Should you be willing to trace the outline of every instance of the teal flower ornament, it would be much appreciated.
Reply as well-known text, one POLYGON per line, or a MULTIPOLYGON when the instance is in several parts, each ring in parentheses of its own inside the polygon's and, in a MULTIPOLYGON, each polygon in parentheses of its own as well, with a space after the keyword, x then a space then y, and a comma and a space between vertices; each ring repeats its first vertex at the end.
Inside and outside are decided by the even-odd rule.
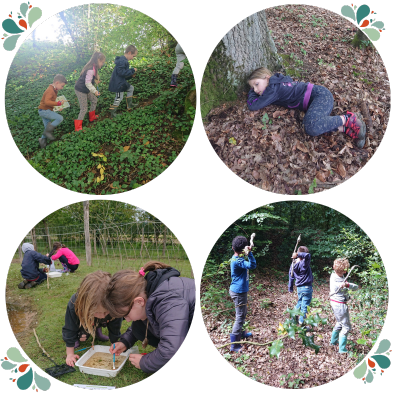
POLYGON ((42 10, 37 7, 33 7, 29 2, 20 4, 20 11, 16 20, 13 17, 12 11, 8 16, 9 18, 5 19, 2 23, 2 27, 6 33, 3 34, 2 40, 4 40, 3 45, 4 49, 8 51, 12 51, 15 47, 18 40, 22 33, 26 32, 28 29, 28 24, 30 29, 35 21, 41 18, 42 14, 42 10))

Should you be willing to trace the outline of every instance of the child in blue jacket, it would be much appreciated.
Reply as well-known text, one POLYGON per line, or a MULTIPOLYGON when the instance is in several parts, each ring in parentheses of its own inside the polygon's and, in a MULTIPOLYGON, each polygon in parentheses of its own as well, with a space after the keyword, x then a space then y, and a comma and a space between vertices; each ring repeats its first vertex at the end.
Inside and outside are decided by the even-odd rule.
POLYGON ((51 265, 52 261, 50 258, 43 255, 35 251, 33 245, 29 243, 25 243, 22 245, 22 249, 24 256, 21 266, 21 273, 23 280, 22 282, 18 284, 18 288, 23 289, 28 289, 33 287, 47 279, 46 271, 48 273, 48 268, 43 268, 39 269, 39 262, 47 265, 51 265))
POLYGON ((291 109, 297 108, 305 112, 303 122, 306 133, 312 136, 318 136, 327 132, 336 131, 343 132, 354 140, 358 148, 363 148, 366 140, 366 129, 365 124, 362 119, 361 114, 349 112, 340 116, 329 116, 333 108, 333 97, 330 91, 323 86, 302 82, 295 81, 289 76, 285 76, 279 73, 272 74, 267 68, 257 68, 249 77, 248 82, 251 87, 248 97, 248 107, 250 111, 258 110, 272 104, 285 107, 291 109))
POLYGON ((125 92, 127 92, 127 96, 126 100, 127 104, 127 111, 131 110, 135 105, 132 104, 134 87, 126 80, 133 77, 136 72, 136 68, 129 68, 129 61, 136 57, 138 52, 135 46, 129 45, 125 50, 124 56, 117 56, 115 59, 115 66, 109 84, 109 91, 116 93, 113 105, 110 108, 110 116, 111 118, 115 117, 117 108, 122 100, 125 92))
POLYGON ((300 308, 304 315, 299 316, 299 324, 303 323, 307 313, 307 307, 311 304, 313 289, 312 285, 313 281, 313 276, 310 265, 311 256, 307 247, 305 246, 300 246, 297 253, 293 253, 292 257, 293 261, 289 270, 289 282, 288 286, 289 292, 293 293, 293 284, 295 283, 297 288, 298 302, 295 308, 299 310, 300 308))
MULTIPOLYGON (((229 293, 235 304, 236 317, 230 337, 231 342, 236 342, 248 337, 253 336, 251 332, 247 333, 242 329, 247 313, 247 294, 249 290, 249 269, 256 269, 256 261, 251 251, 251 249, 246 238, 242 236, 238 236, 233 239, 232 246, 234 254, 231 260, 231 275, 232 281, 230 287, 229 293), (243 257, 243 253, 246 249, 248 252, 248 262, 243 257)), ((232 343, 230 350, 237 352, 243 347, 238 343, 232 343)))

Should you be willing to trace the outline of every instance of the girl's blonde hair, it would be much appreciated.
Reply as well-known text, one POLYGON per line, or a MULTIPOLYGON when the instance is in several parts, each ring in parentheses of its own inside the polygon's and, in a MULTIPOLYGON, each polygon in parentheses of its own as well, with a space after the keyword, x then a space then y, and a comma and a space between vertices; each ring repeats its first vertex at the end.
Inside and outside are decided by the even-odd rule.
POLYGON ((103 53, 99 52, 95 52, 92 56, 88 63, 85 65, 80 74, 81 77, 86 71, 87 71, 95 66, 96 68, 96 77, 94 78, 98 79, 98 73, 99 65, 99 61, 102 61, 106 59, 105 55, 103 53))
POLYGON ((247 82, 250 83, 250 81, 254 80, 255 79, 262 79, 266 78, 266 76, 270 77, 273 75, 271 71, 268 69, 264 67, 262 67, 253 71, 249 77, 247 82))
MULTIPOLYGON (((147 281, 141 273, 130 270, 122 270, 115 273, 112 277, 108 285, 103 301, 103 305, 108 311, 111 317, 118 318, 126 317, 132 307, 134 299, 144 294, 147 297, 146 291, 147 281)), ((144 273, 154 270, 172 268, 168 265, 157 261, 150 261, 144 265, 143 269, 144 273)))
POLYGON ((333 269, 341 275, 343 275, 346 270, 350 267, 350 263, 349 263, 348 259, 344 258, 338 258, 340 259, 336 259, 333 264, 333 269))
POLYGON ((96 271, 89 274, 83 279, 78 289, 75 304, 75 311, 80 321, 80 325, 84 328, 86 332, 90 333, 94 339, 96 327, 94 323, 95 319, 94 315, 98 306, 101 305, 108 285, 111 279, 111 273, 100 271, 96 271))

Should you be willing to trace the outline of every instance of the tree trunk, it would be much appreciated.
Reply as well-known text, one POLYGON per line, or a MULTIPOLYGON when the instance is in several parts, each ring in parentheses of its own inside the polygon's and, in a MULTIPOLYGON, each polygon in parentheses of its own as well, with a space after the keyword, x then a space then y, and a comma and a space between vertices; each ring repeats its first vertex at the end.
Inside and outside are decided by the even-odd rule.
POLYGON ((84 214, 84 225, 85 241, 85 245, 86 257, 87 265, 90 266, 92 265, 91 250, 90 232, 89 225, 89 201, 85 201, 83 202, 84 214))
POLYGON ((24 243, 20 243, 19 248, 18 246, 18 251, 20 263, 22 263, 23 259, 22 244, 24 243))
POLYGON ((37 251, 37 247, 36 232, 35 228, 32 228, 31 233, 32 241, 33 247, 34 245, 34 250, 37 251))
POLYGON ((58 14, 65 25, 65 26, 74 44, 76 52, 77 57, 77 61, 79 61, 82 57, 82 52, 79 45, 78 40, 75 36, 71 29, 67 20, 65 16, 64 11, 62 11, 58 14))
POLYGON ((164 229, 163 238, 163 257, 165 257, 166 249, 166 238, 167 228, 165 225, 164 229))
POLYGON ((49 232, 49 230, 46 219, 43 219, 43 222, 46 236, 47 236, 48 245, 49 247, 49 251, 51 251, 52 247, 51 240, 49 232))
POLYGON ((229 31, 220 42, 212 54, 207 64, 203 78, 201 89, 201 109, 203 118, 208 114, 211 109, 216 107, 224 102, 235 100, 244 92, 249 90, 247 79, 251 72, 260 67, 265 67, 269 69, 273 72, 282 69, 281 60, 267 26, 266 11, 263 10, 254 14, 243 20, 229 31))

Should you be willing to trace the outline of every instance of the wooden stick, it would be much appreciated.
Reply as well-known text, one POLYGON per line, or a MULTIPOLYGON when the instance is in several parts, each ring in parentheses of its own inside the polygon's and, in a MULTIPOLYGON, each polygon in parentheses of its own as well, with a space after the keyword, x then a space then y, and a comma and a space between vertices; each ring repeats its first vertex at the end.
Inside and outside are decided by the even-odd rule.
MULTIPOLYGON (((246 343, 254 345, 262 346, 266 346, 274 342, 274 340, 272 340, 272 341, 264 343, 260 343, 247 341, 244 341, 230 342, 226 344, 219 347, 216 348, 219 349, 220 349, 229 345, 234 344, 239 344, 246 343)), ((288 334, 285 335, 280 337, 279 339, 282 339, 288 336, 288 334)))
POLYGON ((46 276, 47 274, 47 289, 49 289, 49 277, 47 272, 46 276))
POLYGON ((36 340, 39 346, 45 355, 46 354, 50 359, 51 357, 45 350, 40 343, 37 335, 35 329, 33 329, 34 334, 36 338, 36 340))

